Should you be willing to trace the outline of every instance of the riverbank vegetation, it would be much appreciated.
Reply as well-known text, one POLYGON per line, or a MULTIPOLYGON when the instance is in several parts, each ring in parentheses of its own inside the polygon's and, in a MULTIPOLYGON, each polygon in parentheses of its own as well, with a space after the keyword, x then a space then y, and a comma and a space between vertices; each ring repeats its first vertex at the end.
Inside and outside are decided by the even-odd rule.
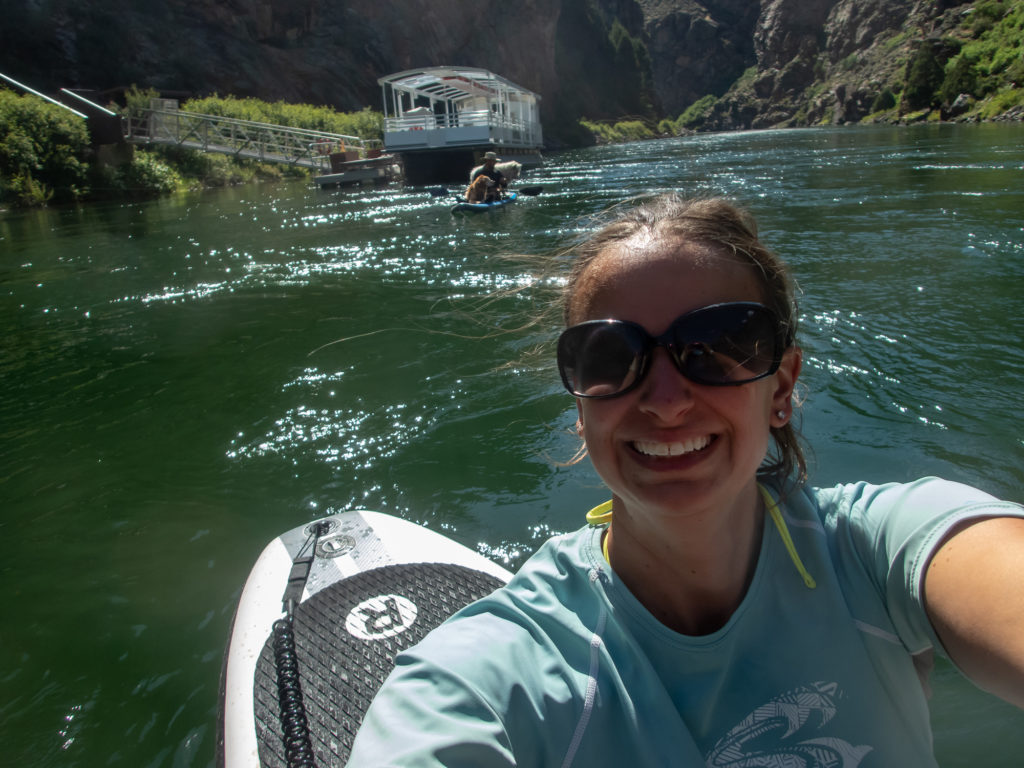
POLYGON ((271 103, 251 98, 221 97, 217 95, 189 100, 180 107, 184 111, 224 117, 359 137, 363 139, 383 140, 383 115, 368 108, 352 113, 338 112, 328 107, 305 104, 293 104, 279 101, 271 103))
POLYGON ((583 119, 579 123, 593 135, 597 143, 620 143, 657 138, 658 134, 650 126, 649 121, 636 118, 628 118, 619 121, 611 122, 600 122, 583 119))
POLYGON ((51 200, 62 201, 79 199, 88 192, 91 167, 87 155, 89 139, 85 121, 66 110, 52 105, 35 96, 21 96, 3 88, 0 92, 0 204, 25 205, 41 205, 51 200))
MULTIPOLYGON (((29 207, 89 200, 147 198, 181 191, 262 181, 309 178, 311 172, 301 167, 267 163, 187 149, 172 145, 156 145, 146 148, 125 144, 99 148, 92 145, 86 121, 68 110, 32 95, 20 95, 9 89, 0 89, 0 207, 29 207)), ((181 110, 348 135, 377 140, 382 136, 382 116, 367 109, 354 113, 341 113, 326 107, 214 96, 185 102, 181 110)), ((126 115, 133 110, 145 109, 156 92, 130 88, 126 96, 126 106, 117 108, 126 115)))
POLYGON ((906 79, 901 96, 889 109, 904 112, 915 110, 942 110, 942 114, 980 119, 993 119, 1017 107, 1024 106, 1024 1, 1007 3, 991 0, 975 4, 972 13, 966 16, 962 34, 922 41, 906 66, 906 79))

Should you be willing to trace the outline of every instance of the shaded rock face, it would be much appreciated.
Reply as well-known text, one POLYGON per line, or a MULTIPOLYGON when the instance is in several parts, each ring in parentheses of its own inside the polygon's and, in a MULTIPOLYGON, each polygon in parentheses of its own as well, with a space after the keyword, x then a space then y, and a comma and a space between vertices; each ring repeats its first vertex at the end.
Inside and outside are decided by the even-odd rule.
POLYGON ((900 28, 906 20, 911 10, 911 5, 903 0, 840 0, 824 23, 825 47, 832 62, 838 62, 857 51, 869 48, 880 34, 900 28))
MULTIPOLYGON (((167 0, 179 18, 191 15, 190 30, 197 40, 186 80, 185 89, 330 105, 340 109, 382 108, 378 77, 413 68, 438 65, 467 65, 490 69, 525 87, 543 94, 557 92, 559 86, 554 55, 563 0, 521 0, 514 5, 406 0, 386 4, 375 0, 303 0, 294 4, 288 0, 230 0, 227 7, 184 0, 167 0)), ((175 72, 165 70, 161 81, 147 80, 158 88, 172 88, 175 72)))
POLYGON ((25 19, 18 29, 6 24, 0 27, 0 70, 46 91, 63 87, 104 89, 136 85, 155 88, 181 98, 212 93, 329 105, 347 111, 382 106, 377 78, 407 69, 445 64, 487 68, 541 95, 545 132, 554 143, 574 138, 579 117, 612 118, 627 114, 652 114, 657 100, 645 82, 650 76, 612 44, 609 27, 616 19, 635 34, 642 34, 642 15, 634 0, 522 0, 512 3, 470 3, 457 0, 201 0, 95 0, 86 4, 65 0, 0 0, 3 17, 25 19))
POLYGON ((764 69, 783 68, 795 59, 812 57, 823 45, 824 40, 823 27, 837 0, 764 0, 754 35, 754 40, 759 68, 764 69))
POLYGON ((753 32, 760 10, 760 3, 755 0, 707 0, 703 4, 686 0, 637 0, 646 17, 645 31, 652 64, 653 85, 666 113, 674 117, 695 101, 709 94, 719 96, 725 93, 733 82, 756 61, 753 43, 753 32))

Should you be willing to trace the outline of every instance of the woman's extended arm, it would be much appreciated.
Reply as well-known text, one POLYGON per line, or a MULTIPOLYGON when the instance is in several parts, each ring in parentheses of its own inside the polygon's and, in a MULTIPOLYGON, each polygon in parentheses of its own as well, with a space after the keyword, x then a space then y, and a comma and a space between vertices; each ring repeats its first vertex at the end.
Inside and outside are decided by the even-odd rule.
POLYGON ((926 611, 940 639, 955 663, 977 685, 1024 709, 1024 518, 990 518, 968 522, 955 528, 933 557, 928 567, 924 582, 926 611))

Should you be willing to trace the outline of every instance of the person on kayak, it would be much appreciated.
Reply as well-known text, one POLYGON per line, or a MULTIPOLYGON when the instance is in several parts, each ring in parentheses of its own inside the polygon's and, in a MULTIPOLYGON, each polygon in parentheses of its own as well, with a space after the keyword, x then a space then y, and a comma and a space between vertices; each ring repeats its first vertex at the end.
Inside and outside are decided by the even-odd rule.
POLYGON ((487 186, 483 202, 490 202, 503 198, 508 187, 508 181, 504 174, 495 166, 501 160, 494 151, 489 151, 484 154, 482 165, 475 167, 470 174, 470 189, 474 188, 473 184, 481 175, 486 177, 493 183, 487 186))
POLYGON ((584 528, 548 540, 505 587, 468 606, 403 654, 372 703, 355 740, 348 766, 712 766, 935 766, 928 708, 928 676, 935 653, 945 657, 978 686, 1024 708, 1024 508, 971 487, 935 478, 879 485, 859 481, 828 488, 811 487, 795 422, 803 354, 797 340, 798 313, 789 269, 759 239, 753 218, 725 199, 686 200, 670 194, 632 207, 576 248, 564 295, 565 328, 556 345, 559 376, 576 403, 576 431, 612 499, 587 513, 584 528))

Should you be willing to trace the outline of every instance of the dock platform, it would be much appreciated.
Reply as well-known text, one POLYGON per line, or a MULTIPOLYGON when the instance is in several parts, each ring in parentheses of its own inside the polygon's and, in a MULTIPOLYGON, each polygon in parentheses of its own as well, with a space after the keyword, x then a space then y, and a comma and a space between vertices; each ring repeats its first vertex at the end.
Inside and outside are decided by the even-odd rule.
POLYGON ((400 158, 391 154, 382 154, 376 157, 346 160, 331 157, 331 167, 330 172, 315 177, 315 183, 321 188, 356 185, 368 183, 385 183, 403 178, 400 158))

